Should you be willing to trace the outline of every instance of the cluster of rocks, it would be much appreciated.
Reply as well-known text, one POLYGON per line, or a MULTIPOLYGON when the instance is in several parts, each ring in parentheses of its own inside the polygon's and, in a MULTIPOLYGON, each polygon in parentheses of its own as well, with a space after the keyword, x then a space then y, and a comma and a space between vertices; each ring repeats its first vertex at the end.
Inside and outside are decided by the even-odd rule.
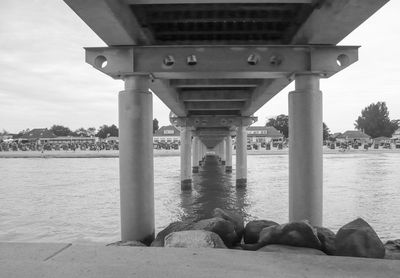
MULTIPOLYGON (((216 208, 213 212, 213 218, 200 220, 196 222, 188 221, 173 222, 158 234, 156 238, 150 245, 154 247, 214 248, 228 248, 240 250, 251 250, 265 252, 279 252, 316 255, 329 255, 373 258, 400 259, 400 240, 387 241, 384 245, 371 226, 364 219, 359 218, 341 227, 337 233, 323 227, 312 226, 309 222, 304 221, 281 224, 267 220, 256 220, 248 222, 245 227, 243 217, 236 213, 216 208)), ((146 246, 139 242, 119 242, 111 245, 126 246, 146 246)))

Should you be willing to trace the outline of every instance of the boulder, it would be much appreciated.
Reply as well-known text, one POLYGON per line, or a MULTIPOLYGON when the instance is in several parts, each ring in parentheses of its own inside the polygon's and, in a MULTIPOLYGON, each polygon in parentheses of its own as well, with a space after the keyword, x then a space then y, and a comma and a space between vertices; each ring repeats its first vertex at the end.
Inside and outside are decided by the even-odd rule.
POLYGON ((360 218, 357 219, 345 225, 337 232, 335 241, 336 251, 335 255, 340 256, 364 257, 369 258, 384 258, 385 254, 385 248, 382 242, 376 233, 373 229, 367 222, 360 218))
POLYGON ((268 245, 261 248, 256 251, 267 252, 274 252, 287 253, 296 254, 315 255, 326 255, 325 253, 320 250, 311 248, 299 247, 285 245, 281 245, 273 244, 272 245, 268 245))
POLYGON ((117 242, 112 243, 105 245, 108 246, 122 246, 139 247, 148 247, 145 244, 139 241, 119 241, 117 242))
POLYGON ((164 240, 167 235, 173 232, 188 230, 190 230, 192 225, 193 225, 193 222, 189 221, 178 221, 170 224, 164 229, 157 234, 156 238, 151 244, 152 247, 163 247, 164 245, 164 240))
POLYGON ((244 236, 244 242, 247 244, 252 244, 257 243, 259 239, 259 235, 262 229, 268 227, 272 226, 279 225, 278 223, 272 221, 264 220, 255 220, 248 222, 246 226, 245 225, 244 236))
POLYGON ((385 259, 398 260, 400 260, 400 239, 396 239, 396 240, 388 240, 384 246, 386 250, 385 257, 385 259))
POLYGON ((191 230, 201 230, 210 231, 215 233, 218 234, 225 244, 226 246, 230 248, 234 245, 239 241, 239 239, 235 231, 233 223, 224 219, 217 217, 201 220, 197 222, 192 225, 191 230))
POLYGON ((336 236, 334 232, 329 229, 324 227, 314 226, 317 232, 318 239, 320 240, 321 244, 321 250, 325 253, 329 255, 334 255, 336 251, 335 242, 335 240, 336 236))
POLYGON ((317 235, 317 231, 306 221, 302 221, 298 222, 293 222, 277 226, 271 226, 263 229, 260 233, 259 243, 266 245, 273 244, 279 244, 300 247, 304 247, 317 249, 321 249, 321 243, 317 235))
POLYGON ((221 238, 215 233, 209 231, 199 230, 192 230, 188 231, 184 231, 169 233, 165 238, 165 242, 164 246, 167 247, 193 248, 226 248, 221 238))
POLYGON ((243 216, 235 212, 226 210, 223 210, 219 208, 215 208, 213 212, 213 217, 218 217, 224 219, 233 223, 235 231, 239 239, 241 239, 243 235, 244 229, 244 221, 243 216))

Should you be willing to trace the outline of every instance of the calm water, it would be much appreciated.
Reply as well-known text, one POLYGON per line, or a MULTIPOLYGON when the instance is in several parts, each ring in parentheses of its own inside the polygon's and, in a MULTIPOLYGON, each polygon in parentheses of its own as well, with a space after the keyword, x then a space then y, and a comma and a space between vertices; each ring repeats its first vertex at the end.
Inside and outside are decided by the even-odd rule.
MULTIPOLYGON (((65 158, 67 159, 0 159, 0 241, 71 242, 111 242, 119 239, 119 205, 118 162, 117 158, 65 158)), ((155 157, 155 183, 156 227, 158 231, 173 221, 185 218, 208 217, 214 207, 235 209, 242 212, 247 219, 268 219, 283 223, 287 221, 288 209, 288 155, 248 156, 248 189, 237 190, 232 182, 236 173, 227 175, 219 168, 207 167, 200 173, 194 176, 194 191, 182 193, 180 189, 179 172, 179 157, 155 157)), ((341 226, 359 216, 364 218, 372 225, 383 240, 400 238, 400 153, 388 153, 386 154, 333 154, 324 156, 324 225, 336 231, 341 226)))

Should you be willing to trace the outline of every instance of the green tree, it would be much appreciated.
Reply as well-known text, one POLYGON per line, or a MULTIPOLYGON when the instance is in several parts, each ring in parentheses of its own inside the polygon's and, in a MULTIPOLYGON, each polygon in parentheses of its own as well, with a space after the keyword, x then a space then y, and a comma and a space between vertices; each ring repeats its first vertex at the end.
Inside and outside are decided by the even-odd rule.
MULTIPOLYGON (((282 114, 274 118, 270 118, 266 124, 266 126, 272 126, 276 128, 278 130, 287 138, 289 137, 289 117, 286 115, 282 114)), ((327 140, 329 138, 330 132, 329 128, 328 127, 324 122, 323 124, 323 140, 327 140)))
POLYGON ((157 119, 155 119, 157 118, 153 119, 153 135, 159 128, 159 123, 157 119))
POLYGON ((281 114, 274 118, 270 118, 266 124, 266 126, 270 126, 274 127, 279 131, 287 138, 288 138, 289 134, 289 119, 287 115, 281 114))
POLYGON ((18 139, 20 138, 27 133, 31 132, 30 131, 30 129, 28 128, 19 132, 14 136, 13 137, 13 138, 18 139))
POLYGON ((76 134, 76 136, 89 137, 88 132, 85 128, 82 127, 74 131, 74 134, 76 134))
POLYGON ((10 133, 6 130, 4 129, 3 128, 1 132, 0 133, 0 137, 2 135, 6 135, 10 133))
POLYGON ((324 141, 329 139, 329 137, 331 134, 330 135, 330 130, 327 125, 323 122, 323 139, 324 141))
POLYGON ((55 134, 53 135, 60 136, 70 136, 74 135, 72 131, 67 127, 65 127, 61 125, 53 125, 49 130, 55 134))
POLYGON ((376 102, 378 103, 373 103, 366 107, 361 111, 361 116, 359 116, 355 123, 355 128, 362 131, 370 136, 374 138, 382 136, 391 137, 395 130, 397 130, 399 126, 399 120, 390 120, 389 116, 389 112, 385 102, 376 102))
POLYGON ((87 133, 89 137, 95 136, 96 134, 96 128, 92 127, 90 127, 87 129, 87 133))
POLYGON ((101 138, 103 139, 110 136, 114 136, 117 137, 119 133, 118 127, 114 124, 110 126, 106 125, 101 126, 98 131, 96 135, 96 136, 101 138))

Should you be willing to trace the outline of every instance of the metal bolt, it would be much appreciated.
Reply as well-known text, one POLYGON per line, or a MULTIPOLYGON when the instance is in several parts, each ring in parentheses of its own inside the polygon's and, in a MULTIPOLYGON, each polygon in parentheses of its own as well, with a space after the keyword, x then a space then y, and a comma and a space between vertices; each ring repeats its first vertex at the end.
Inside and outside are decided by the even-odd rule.
POLYGON ((165 64, 163 65, 170 66, 174 65, 175 61, 173 57, 174 56, 169 55, 165 57, 163 63, 165 64))
POLYGON ((187 64, 191 66, 192 66, 197 64, 197 59, 195 55, 191 55, 187 57, 187 64))

